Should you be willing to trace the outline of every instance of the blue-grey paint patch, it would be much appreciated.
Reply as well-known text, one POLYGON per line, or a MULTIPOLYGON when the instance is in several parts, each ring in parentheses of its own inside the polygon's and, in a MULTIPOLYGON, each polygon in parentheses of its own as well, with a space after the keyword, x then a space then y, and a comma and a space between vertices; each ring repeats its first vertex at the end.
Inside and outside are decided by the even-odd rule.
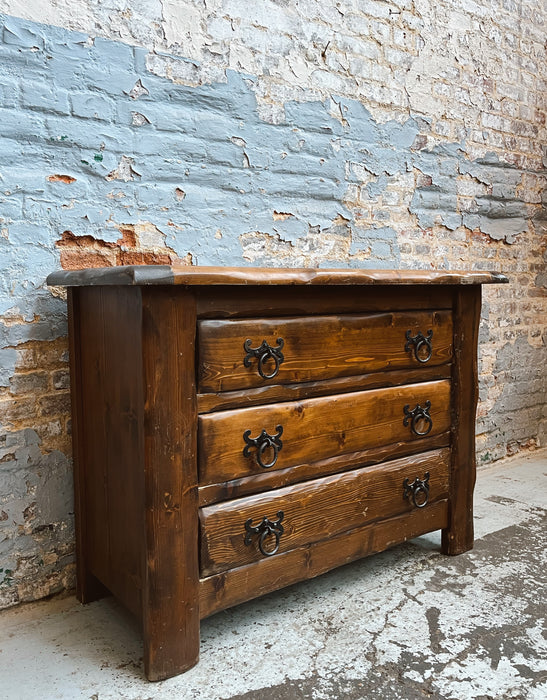
POLYGON ((440 223, 452 231, 463 225, 472 230, 478 229, 495 240, 504 240, 508 243, 513 243, 517 235, 527 230, 530 216, 526 203, 519 198, 516 190, 522 179, 522 171, 500 160, 496 154, 488 153, 482 158, 471 161, 464 156, 463 144, 444 144, 429 151, 421 151, 413 157, 413 166, 431 178, 431 184, 417 187, 409 210, 415 214, 421 227, 428 228, 440 223), (458 197, 458 176, 468 176, 481 185, 489 186, 487 195, 476 194, 463 206, 458 197))
MULTIPOLYGON (((5 272, 0 281, 0 317, 9 311, 38 322, 25 329, 1 328, 1 350, 28 339, 47 339, 64 332, 60 307, 43 287, 46 274, 60 264, 55 242, 65 230, 115 243, 120 238, 119 225, 152 222, 165 236, 165 243, 181 257, 190 251, 198 264, 243 264, 241 235, 257 231, 290 243, 306 237, 312 226, 327 235, 337 217, 347 218, 352 254, 367 247, 368 259, 341 258, 328 264, 377 267, 400 266, 397 236, 385 208, 376 213, 377 226, 366 231, 355 225, 353 211, 344 204, 348 188, 364 186, 370 198, 377 199, 385 190, 388 180, 416 168, 431 177, 431 185, 417 187, 410 207, 421 228, 441 224, 452 230, 464 224, 508 241, 527 226, 525 213, 514 192, 521 174, 490 157, 473 163, 466 161, 462 144, 447 144, 428 151, 413 148, 418 136, 430 130, 423 118, 377 123, 359 101, 334 96, 330 102, 286 103, 283 124, 265 123, 257 114, 253 76, 227 71, 225 82, 189 88, 153 74, 146 67, 147 51, 121 43, 2 15, 0 99, 0 254, 5 272), (465 211, 459 211, 457 177, 468 176, 496 187, 491 194, 477 198, 465 211), (68 175, 74 182, 48 181, 50 175, 68 175), (274 217, 275 211, 291 215, 284 218, 274 217), (339 119, 330 113, 334 103, 339 119)), ((12 369, 13 353, 3 355, 12 369)), ((3 386, 10 369, 0 379, 3 386)))

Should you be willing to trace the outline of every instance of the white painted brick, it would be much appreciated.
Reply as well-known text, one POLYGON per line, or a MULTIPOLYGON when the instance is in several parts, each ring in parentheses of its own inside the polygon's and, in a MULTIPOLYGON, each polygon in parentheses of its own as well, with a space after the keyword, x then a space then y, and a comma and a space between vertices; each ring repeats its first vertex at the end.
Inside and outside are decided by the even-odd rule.
POLYGON ((370 32, 370 22, 368 18, 360 14, 352 13, 347 13, 344 18, 344 26, 352 33, 358 36, 368 36, 370 32))
POLYGON ((370 23, 370 37, 383 44, 390 42, 391 38, 391 28, 389 24, 380 21, 372 20, 370 23))
POLYGON ((389 19, 391 18, 390 11, 390 4, 387 2, 383 2, 376 0, 360 0, 359 5, 359 9, 362 13, 371 17, 378 18, 389 19))
POLYGON ((408 68, 411 66, 414 59, 414 55, 395 49, 386 47, 384 50, 384 54, 386 59, 390 65, 403 67, 408 68))

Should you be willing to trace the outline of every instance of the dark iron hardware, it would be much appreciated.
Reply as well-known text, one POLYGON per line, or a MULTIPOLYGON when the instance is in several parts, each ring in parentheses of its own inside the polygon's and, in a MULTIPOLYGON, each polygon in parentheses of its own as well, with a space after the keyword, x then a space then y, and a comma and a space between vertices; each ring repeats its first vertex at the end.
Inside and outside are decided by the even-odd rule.
POLYGON ((277 338, 277 347, 270 346, 265 339, 258 348, 251 348, 252 340, 248 339, 244 342, 244 348, 247 353, 243 361, 246 367, 250 367, 252 358, 258 358, 258 373, 264 379, 272 379, 278 374, 280 365, 284 362, 284 356, 281 351, 284 345, 284 338, 277 338), (271 360, 274 364, 273 369, 270 373, 265 372, 264 367, 265 364, 271 360))
POLYGON ((422 508, 427 504, 429 495, 429 481, 430 473, 426 471, 423 481, 416 476, 414 482, 410 483, 408 478, 405 479, 403 483, 403 498, 411 499, 415 507, 422 508))
POLYGON ((411 412, 409 405, 405 405, 403 410, 404 410, 405 417, 403 420, 403 425, 408 426, 410 420, 411 431, 416 435, 421 436, 425 436, 431 431, 433 423, 429 411, 431 407, 431 403, 428 399, 425 403, 424 407, 422 407, 418 404, 411 412), (426 430, 419 430, 419 421, 425 421, 427 425, 426 430))
POLYGON ((433 333, 432 329, 427 331, 427 336, 424 336, 420 330, 416 336, 411 336, 411 331, 407 329, 406 334, 407 343, 405 345, 405 351, 410 351, 413 347, 415 357, 418 362, 423 363, 428 362, 432 356, 432 345, 431 341, 433 333))
POLYGON ((250 438, 251 430, 244 431, 243 440, 247 443, 243 450, 243 456, 249 457, 251 448, 256 448, 256 460, 260 467, 267 469, 273 467, 277 461, 278 455, 283 446, 282 440, 280 439, 283 432, 283 428, 280 424, 276 428, 277 433, 273 435, 268 434, 264 428, 257 438, 250 438), (273 455, 269 462, 263 462, 264 455, 267 450, 271 450, 273 455))
POLYGON ((284 517, 284 511, 277 511, 277 521, 270 521, 267 517, 263 517, 262 521, 256 526, 252 526, 252 519, 248 519, 245 523, 245 527, 246 533, 244 541, 244 545, 250 545, 252 541, 253 535, 260 535, 258 542, 258 546, 261 553, 265 556, 273 556, 278 552, 280 543, 280 536, 284 533, 284 529, 281 523, 284 517), (273 548, 269 550, 265 549, 265 543, 266 539, 273 535, 275 539, 275 544, 273 548))

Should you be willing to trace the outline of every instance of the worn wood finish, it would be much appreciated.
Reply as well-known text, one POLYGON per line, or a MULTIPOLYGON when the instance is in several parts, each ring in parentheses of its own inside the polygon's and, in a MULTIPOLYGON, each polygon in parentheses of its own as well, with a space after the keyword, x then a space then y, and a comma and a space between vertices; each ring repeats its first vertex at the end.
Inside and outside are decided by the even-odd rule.
POLYGON ((195 287, 197 318, 206 319, 257 318, 285 316, 289 317, 334 314, 374 313, 392 311, 452 310, 452 293, 447 287, 433 285, 405 286, 403 295, 399 286, 389 286, 378 289, 359 287, 353 289, 353 294, 348 294, 348 289, 342 286, 289 286, 262 287, 254 285, 248 288, 224 285, 217 287, 195 287))
POLYGON ((97 285, 182 285, 186 286, 249 285, 325 285, 329 286, 398 285, 430 284, 435 285, 469 285, 508 281, 503 274, 492 272, 440 270, 388 270, 346 269, 279 268, 227 267, 198 267, 177 264, 170 266, 126 266, 55 272, 47 276, 48 285, 80 286, 97 285))
POLYGON ((296 483, 308 481, 317 477, 340 473, 353 468, 368 466, 406 455, 415 454, 449 446, 450 442, 450 431, 432 437, 427 436, 419 440, 408 442, 403 441, 379 447, 351 453, 339 454, 329 458, 302 464, 279 470, 265 470, 258 474, 215 484, 203 485, 198 488, 200 507, 245 496, 254 493, 266 492, 296 483))
MULTIPOLYGON (((250 438, 256 438, 264 430, 271 435, 276 434, 277 426, 283 427, 282 446, 273 469, 281 469, 342 454, 393 443, 401 440, 408 441, 422 439, 411 431, 410 422, 406 426, 404 408, 408 404, 412 411, 419 403, 423 408, 428 400, 431 404, 430 412, 432 427, 429 434, 434 435, 447 431, 450 426, 450 382, 445 380, 412 385, 317 398, 296 402, 272 404, 266 406, 200 415, 198 422, 198 456, 200 484, 216 483, 262 472, 256 458, 257 450, 252 448, 248 457, 243 452, 246 445, 243 435, 250 430, 250 438)), ((271 461, 272 450, 265 451, 265 459, 271 461)), ((424 431, 426 426, 418 426, 419 430, 424 431)))
POLYGON ((471 287, 457 290, 454 295, 454 348, 455 360, 453 366, 452 392, 452 460, 449 515, 449 524, 442 534, 442 549, 444 553, 453 555, 462 553, 472 548, 474 535, 473 518, 473 493, 476 475, 475 452, 475 420, 478 397, 478 382, 477 349, 481 307, 481 287, 471 287))
MULTIPOLYGON (((78 287, 68 293, 76 499, 78 596, 87 602, 111 590, 143 623, 145 673, 155 681, 181 672, 197 662, 199 642, 199 618, 437 528, 443 528, 443 551, 453 555, 472 546, 472 495, 475 475, 474 420, 477 396, 476 348, 481 284, 507 280, 493 273, 225 269, 157 266, 55 273, 48 282, 78 287), (288 328, 296 317, 306 318, 285 348, 305 357, 307 340, 314 338, 308 366, 293 367, 293 375, 269 385, 241 385, 241 376, 231 376, 235 359, 214 366, 207 391, 196 392, 196 371, 200 362, 211 364, 214 336, 230 327, 262 332, 288 328), (441 364, 406 365, 389 338, 393 322, 406 314, 418 320, 452 318, 453 329, 444 336, 441 364), (277 424, 283 424, 283 446, 275 466, 265 469, 257 465, 255 447, 243 458, 243 431, 275 433, 277 424), (245 520, 257 525, 264 516, 275 521, 279 508, 285 511, 279 552, 273 556, 258 555, 256 536, 245 546, 245 520), (425 436, 412 435, 402 410, 430 400, 433 429, 425 436), (403 499, 403 479, 423 478, 430 471, 430 502, 421 509, 403 499), (196 351, 196 334, 199 320, 209 339, 202 350, 196 351), (377 325, 371 341, 370 314, 391 321, 377 325)), ((434 327, 433 345, 441 331, 434 327)))
MULTIPOLYGON (((280 539, 279 553, 328 538, 381 518, 392 517, 411 510, 415 506, 403 497, 403 482, 406 477, 412 482, 417 478, 423 479, 426 472, 430 473, 429 503, 448 498, 449 449, 404 458, 375 467, 357 469, 272 491, 207 507, 200 509, 201 535, 201 576, 204 577, 251 563, 263 557, 257 545, 258 537, 254 536, 251 545, 245 545, 245 523, 251 518, 253 526, 259 524, 264 517, 275 522, 278 511, 284 512, 284 532, 280 539)), ((268 541, 267 547, 270 551, 274 544, 268 541)))
POLYGON ((93 517, 88 504, 87 480, 93 480, 93 475, 86 476, 87 468, 85 438, 85 413, 84 396, 82 390, 82 365, 81 346, 79 289, 69 289, 67 294, 68 312, 69 344, 72 422, 72 438, 74 485, 74 499, 76 546, 77 598, 83 603, 89 603, 109 593, 108 589, 91 572, 91 564, 87 546, 88 536, 88 520, 93 517))
POLYGON ((200 608, 202 617, 206 617, 232 606, 306 579, 311 579, 332 569, 368 555, 381 551, 412 538, 445 527, 447 522, 447 501, 439 501, 421 510, 415 509, 407 513, 357 528, 314 544, 308 544, 300 548, 202 579, 200 583, 200 608))
POLYGON ((79 473, 76 485, 83 490, 85 501, 85 522, 78 521, 83 558, 88 571, 121 600, 129 609, 138 614, 141 608, 142 571, 141 566, 142 546, 139 537, 127 537, 126 532, 141 532, 143 521, 142 509, 143 497, 142 467, 143 463, 142 418, 142 391, 140 353, 140 289, 113 288, 79 289, 78 297, 80 323, 79 344, 80 373, 77 379, 75 398, 83 404, 78 420, 78 431, 83 438, 82 447, 78 451, 79 473), (99 405, 102 410, 92 410, 99 405))
POLYGON ((450 311, 438 311, 356 315, 240 320, 206 320, 198 322, 199 388, 201 392, 217 392, 260 387, 266 385, 316 381, 388 369, 416 368, 424 364, 430 366, 439 365, 450 361, 452 352, 452 323, 450 311), (278 338, 282 340, 281 352, 283 357, 277 366, 272 356, 262 364, 262 373, 272 378, 263 378, 259 372, 259 360, 245 351, 244 344, 249 339, 251 348, 259 348, 264 340, 275 350, 279 348, 278 338), (408 342, 407 331, 413 338, 420 332, 426 335, 432 330, 430 357, 425 343, 422 344, 422 363, 417 359, 414 346, 408 342))
POLYGON ((217 393, 198 393, 197 398, 198 412, 201 413, 245 407, 256 406, 263 404, 298 400, 335 394, 350 393, 355 391, 446 379, 450 379, 452 375, 451 364, 430 367, 426 365, 412 369, 380 371, 361 375, 293 384, 268 386, 251 389, 217 393))
POLYGON ((161 680, 188 669, 197 662, 199 654, 199 629, 197 503, 195 369, 194 362, 196 317, 192 296, 184 291, 165 288, 152 291, 143 290, 143 348, 145 397, 144 443, 145 457, 145 578, 143 608, 144 652, 145 671, 150 680, 161 680))

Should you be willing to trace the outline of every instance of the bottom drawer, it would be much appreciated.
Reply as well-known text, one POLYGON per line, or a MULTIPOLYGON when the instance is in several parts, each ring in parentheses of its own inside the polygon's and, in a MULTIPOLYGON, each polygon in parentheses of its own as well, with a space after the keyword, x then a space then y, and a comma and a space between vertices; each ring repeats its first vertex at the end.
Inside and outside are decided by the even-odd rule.
POLYGON ((205 507, 200 510, 201 558, 201 576, 205 577, 267 558, 309 544, 322 541, 372 522, 422 508, 427 511, 429 504, 448 498, 449 463, 450 449, 442 449, 314 480, 252 496, 205 507))

